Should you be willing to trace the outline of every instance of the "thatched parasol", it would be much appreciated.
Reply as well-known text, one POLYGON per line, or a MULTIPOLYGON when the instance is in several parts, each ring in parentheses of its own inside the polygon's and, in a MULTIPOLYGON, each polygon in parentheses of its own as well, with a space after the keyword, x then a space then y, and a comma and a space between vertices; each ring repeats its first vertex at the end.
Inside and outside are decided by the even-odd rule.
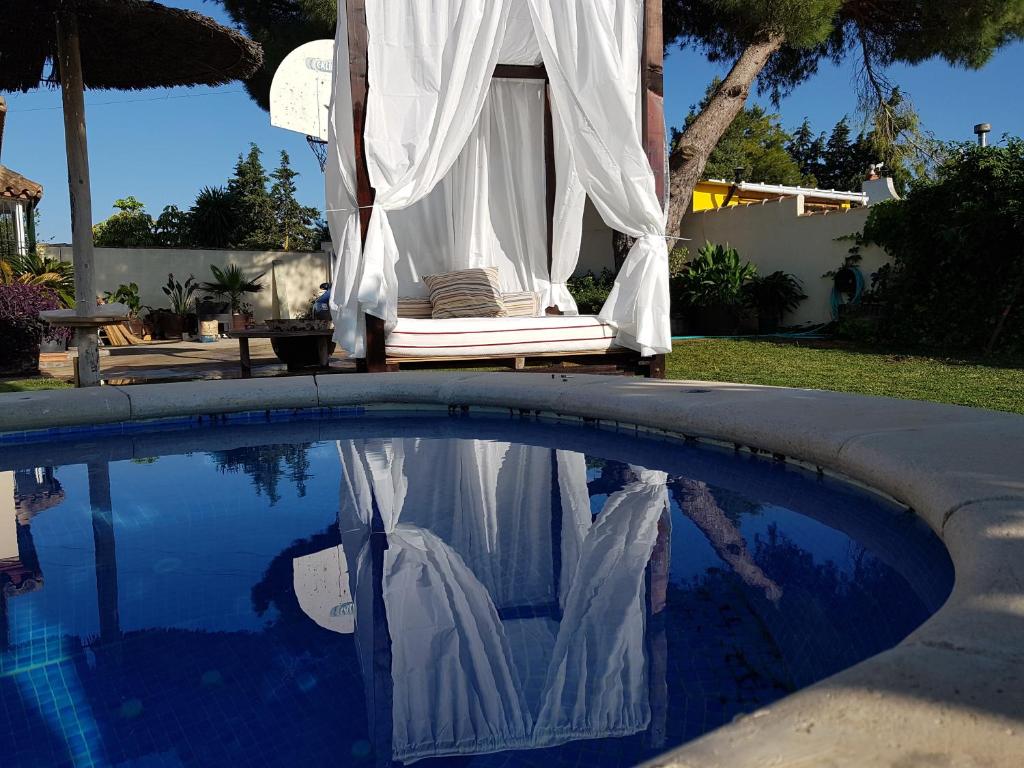
MULTIPOLYGON (((195 12, 169 8, 148 0, 36 0, 7 3, 0 17, 0 90, 28 90, 46 84, 62 87, 71 201, 74 258, 76 271, 76 309, 79 356, 78 375, 81 386, 99 384, 98 333, 83 320, 97 315, 93 258, 91 202, 84 104, 84 88, 130 90, 176 86, 217 85, 251 76, 262 63, 262 49, 243 35, 195 12), (45 72, 47 62, 53 64, 49 73, 45 72)), ((104 320, 110 315, 110 307, 105 308, 104 320)))
POLYGON ((0 91, 29 91, 44 83, 60 85, 59 67, 48 73, 45 64, 56 62, 59 44, 54 14, 71 12, 78 20, 82 70, 86 89, 140 90, 155 87, 217 85, 248 77, 263 63, 260 45, 196 12, 171 8, 146 0, 35 0, 7 4, 0 18, 0 91))

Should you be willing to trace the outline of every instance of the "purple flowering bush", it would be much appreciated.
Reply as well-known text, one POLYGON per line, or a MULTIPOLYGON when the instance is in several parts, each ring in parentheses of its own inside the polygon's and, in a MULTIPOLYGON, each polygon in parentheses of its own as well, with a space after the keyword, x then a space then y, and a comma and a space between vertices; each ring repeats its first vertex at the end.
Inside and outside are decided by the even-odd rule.
POLYGON ((0 374, 13 374, 34 373, 38 371, 40 342, 45 338, 66 337, 66 329, 50 329, 39 317, 39 312, 61 308, 61 304, 55 292, 47 287, 16 283, 12 284, 0 284, 0 374))

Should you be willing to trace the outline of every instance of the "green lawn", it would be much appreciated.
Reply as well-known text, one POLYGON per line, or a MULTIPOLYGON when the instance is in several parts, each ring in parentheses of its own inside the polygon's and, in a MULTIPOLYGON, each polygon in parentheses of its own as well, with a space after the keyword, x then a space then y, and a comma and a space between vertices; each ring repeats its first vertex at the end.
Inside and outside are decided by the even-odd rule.
POLYGON ((67 388, 72 387, 70 383, 62 380, 43 377, 24 379, 0 380, 0 393, 20 392, 67 388))
MULTIPOLYGON (((1024 362, 932 357, 919 354, 894 354, 854 348, 831 342, 786 343, 761 340, 695 340, 679 342, 668 359, 668 378, 745 383, 819 389, 926 400, 1009 411, 1024 414, 1024 362)), ((0 393, 62 388, 71 386, 67 382, 50 378, 0 380, 0 393)))
POLYGON ((802 342, 798 344, 756 340, 696 340, 677 342, 667 364, 668 378, 757 384, 819 389, 925 400, 1024 413, 1024 362, 942 358, 915 354, 882 353, 846 347, 833 343, 802 342))

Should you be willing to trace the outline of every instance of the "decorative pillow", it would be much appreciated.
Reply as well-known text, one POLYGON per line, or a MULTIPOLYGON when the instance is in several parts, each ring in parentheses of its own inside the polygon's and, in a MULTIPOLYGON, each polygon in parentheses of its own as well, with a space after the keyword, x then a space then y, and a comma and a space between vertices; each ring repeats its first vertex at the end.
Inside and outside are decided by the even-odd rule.
POLYGON ((503 302, 499 284, 497 268, 490 267, 463 270, 436 275, 424 276, 424 281, 429 291, 433 318, 498 317, 507 317, 508 313, 503 302))
POLYGON ((428 319, 432 318, 433 306, 429 298, 413 298, 399 297, 398 304, 397 314, 399 318, 422 319, 428 319))
POLYGON ((516 292, 512 293, 503 293, 502 298, 509 317, 534 317, 540 315, 540 294, 533 292, 516 292))

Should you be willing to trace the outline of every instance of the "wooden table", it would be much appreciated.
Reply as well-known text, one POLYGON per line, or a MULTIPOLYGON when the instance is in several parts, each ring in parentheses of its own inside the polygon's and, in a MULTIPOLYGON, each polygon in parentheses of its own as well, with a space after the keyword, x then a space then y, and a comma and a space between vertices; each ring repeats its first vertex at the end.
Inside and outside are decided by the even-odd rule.
POLYGON ((308 366, 297 363, 296 358, 287 351, 290 340, 310 340, 315 344, 316 358, 315 365, 325 369, 329 367, 329 360, 335 346, 332 339, 334 331, 330 329, 291 331, 274 331, 264 328, 253 328, 228 332, 228 337, 239 340, 240 361, 242 378, 252 378, 252 366, 249 347, 249 339, 270 339, 278 358, 287 364, 289 371, 301 370, 308 366))

